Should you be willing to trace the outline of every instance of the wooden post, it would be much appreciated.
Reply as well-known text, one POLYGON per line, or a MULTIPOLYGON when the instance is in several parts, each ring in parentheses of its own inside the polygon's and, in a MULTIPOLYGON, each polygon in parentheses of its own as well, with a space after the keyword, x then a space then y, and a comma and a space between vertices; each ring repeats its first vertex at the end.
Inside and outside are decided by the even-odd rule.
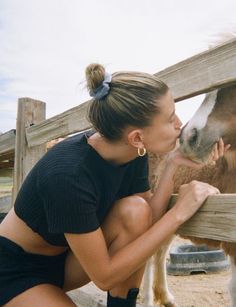
POLYGON ((20 98, 18 101, 18 107, 16 127, 16 132, 15 155, 14 176, 13 195, 12 199, 14 204, 15 199, 18 192, 25 178, 31 169, 40 158, 46 151, 46 144, 44 144, 30 148, 28 148, 27 143, 25 129, 30 126, 38 123, 45 120, 45 115, 46 105, 44 102, 36 100, 29 98, 20 98))

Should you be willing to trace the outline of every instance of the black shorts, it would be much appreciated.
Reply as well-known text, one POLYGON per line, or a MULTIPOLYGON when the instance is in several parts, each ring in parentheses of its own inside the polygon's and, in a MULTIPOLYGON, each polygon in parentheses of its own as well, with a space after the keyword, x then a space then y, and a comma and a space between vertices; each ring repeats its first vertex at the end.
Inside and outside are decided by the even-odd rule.
POLYGON ((12 241, 4 237, 0 236, 0 307, 21 293, 37 285, 46 283, 48 284, 52 284, 61 288, 63 287, 64 279, 64 270, 67 251, 57 256, 47 256, 34 254, 26 252, 18 245, 12 241))

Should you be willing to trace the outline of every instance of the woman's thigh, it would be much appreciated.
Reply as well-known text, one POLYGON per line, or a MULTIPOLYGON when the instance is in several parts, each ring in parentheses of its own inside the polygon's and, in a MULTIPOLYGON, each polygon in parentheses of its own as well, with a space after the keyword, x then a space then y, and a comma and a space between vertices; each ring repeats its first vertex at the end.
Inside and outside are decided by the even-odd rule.
POLYGON ((21 294, 17 296, 9 302, 2 307, 40 307, 44 306, 57 307, 74 307, 76 306, 68 296, 59 288, 53 285, 47 284, 43 284, 32 287, 21 294))
MULTIPOLYGON (((77 259, 74 254, 70 251, 69 251, 66 259, 65 266, 65 272, 64 285, 63 290, 66 292, 74 289, 79 288, 85 285, 91 281, 87 274, 85 272, 77 259)), ((118 232, 118 228, 116 224, 118 223, 118 218, 116 212, 118 210, 113 207, 107 217, 106 220, 102 226, 103 233, 108 246, 112 241, 115 236, 116 232, 118 232)))
MULTIPOLYGON (((141 198, 137 196, 132 196, 121 199, 114 204, 106 218, 101 226, 108 249, 111 255, 119 246, 122 247, 137 236, 137 234, 135 230, 139 230, 141 224, 141 228, 146 227, 146 225, 142 226, 142 225, 147 219, 151 220, 149 216, 149 205, 141 198), (129 240, 127 238, 127 231, 131 233, 129 240), (115 245, 112 243, 116 241, 115 245), (130 226, 131 230, 128 229, 130 226), (144 216, 147 215, 147 218, 144 216)), ((91 281, 76 258, 71 251, 68 253, 65 265, 65 273, 64 286, 63 288, 65 292, 71 290, 81 287, 91 281)))
MULTIPOLYGON (((64 285, 63 290, 66 292, 74 289, 79 288, 85 285, 91 281, 87 274, 85 272, 77 259, 73 253, 69 251, 66 259, 65 266, 65 272, 64 285)), ((120 226, 118 209, 119 205, 119 202, 117 202, 116 206, 113 206, 101 227, 103 231, 106 242, 108 247, 116 236, 119 231, 120 226)))
POLYGON ((64 285, 63 290, 66 292, 74 289, 79 288, 90 282, 90 280, 88 276, 85 272, 77 259, 71 251, 69 251, 66 259, 65 266, 65 270, 64 285))

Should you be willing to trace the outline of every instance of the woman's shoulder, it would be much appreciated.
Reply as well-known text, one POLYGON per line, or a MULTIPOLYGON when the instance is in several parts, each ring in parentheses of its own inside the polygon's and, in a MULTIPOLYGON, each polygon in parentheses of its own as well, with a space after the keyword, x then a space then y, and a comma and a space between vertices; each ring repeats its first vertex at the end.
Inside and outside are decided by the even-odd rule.
POLYGON ((87 163, 87 159, 89 154, 89 148, 86 141, 85 134, 82 134, 73 136, 64 140, 57 144, 48 151, 38 162, 35 167, 38 174, 43 177, 51 177, 56 176, 61 174, 68 175, 72 175, 82 171, 87 163))

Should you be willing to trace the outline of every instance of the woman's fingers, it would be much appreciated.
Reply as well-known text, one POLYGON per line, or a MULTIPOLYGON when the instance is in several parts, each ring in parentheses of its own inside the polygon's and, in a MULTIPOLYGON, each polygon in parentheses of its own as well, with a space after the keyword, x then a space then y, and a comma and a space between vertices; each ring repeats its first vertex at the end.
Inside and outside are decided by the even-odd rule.
POLYGON ((209 185, 210 190, 211 194, 220 194, 220 190, 217 188, 213 186, 209 185))
MULTIPOLYGON (((173 152, 169 154, 169 160, 173 162, 177 165, 184 165, 193 168, 198 169, 202 169, 200 168, 204 167, 205 163, 198 163, 193 161, 188 158, 187 158, 183 156, 178 147, 178 149, 173 152)), ((208 162, 210 162, 215 163, 220 157, 224 156, 225 152, 229 149, 231 145, 229 144, 225 145, 223 140, 221 137, 218 142, 213 146, 213 149, 208 160, 208 162)))
POLYGON ((231 144, 227 144, 225 147, 225 153, 231 146, 231 144))
POLYGON ((218 142, 214 145, 213 150, 211 156, 212 160, 215 161, 219 159, 219 158, 224 156, 225 152, 229 149, 231 145, 230 144, 224 145, 224 142, 222 138, 220 138, 218 142))

